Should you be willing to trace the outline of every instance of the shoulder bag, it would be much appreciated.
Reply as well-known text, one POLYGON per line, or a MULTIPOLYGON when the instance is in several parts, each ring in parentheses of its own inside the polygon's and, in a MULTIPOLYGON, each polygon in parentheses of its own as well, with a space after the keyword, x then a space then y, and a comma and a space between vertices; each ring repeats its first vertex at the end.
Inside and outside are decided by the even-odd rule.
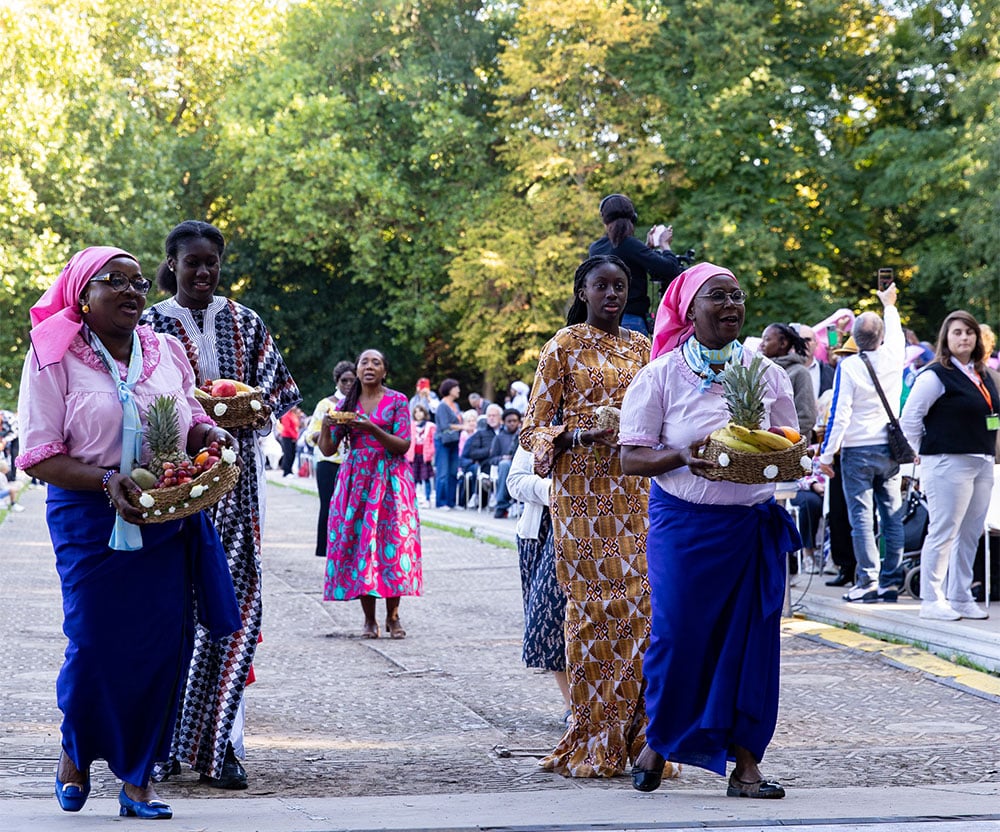
POLYGON ((879 396, 889 418, 887 430, 889 450, 891 458, 899 464, 907 464, 915 461, 916 455, 906 439, 899 423, 892 411, 872 365, 867 355, 863 351, 859 356, 867 368, 873 382, 875 389, 879 396))

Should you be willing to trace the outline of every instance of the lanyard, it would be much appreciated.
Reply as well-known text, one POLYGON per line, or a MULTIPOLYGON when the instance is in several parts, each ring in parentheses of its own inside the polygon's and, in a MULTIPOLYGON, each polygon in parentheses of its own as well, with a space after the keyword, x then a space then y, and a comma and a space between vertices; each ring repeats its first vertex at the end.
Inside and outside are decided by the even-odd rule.
POLYGON ((979 390, 983 396, 992 412, 994 408, 991 396, 988 389, 985 385, 978 373, 974 372, 976 384, 979 390))

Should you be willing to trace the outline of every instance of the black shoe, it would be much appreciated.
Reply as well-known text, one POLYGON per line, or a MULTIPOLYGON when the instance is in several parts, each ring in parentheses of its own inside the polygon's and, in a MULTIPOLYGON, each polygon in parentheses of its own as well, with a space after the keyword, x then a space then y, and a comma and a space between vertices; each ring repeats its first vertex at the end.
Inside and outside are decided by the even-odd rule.
POLYGON ((842 569, 840 569, 835 577, 825 582, 825 586, 838 587, 842 587, 852 583, 852 578, 842 569))
POLYGON ((214 778, 201 774, 200 782, 214 788, 229 790, 244 790, 248 788, 248 781, 246 772, 235 755, 232 745, 228 743, 225 755, 220 778, 214 778))
POLYGON ((632 784, 634 789, 645 792, 652 792, 659 788, 662 781, 663 767, 658 770, 650 770, 633 767, 631 771, 632 784))
POLYGON ((503 519, 508 517, 508 510, 506 509, 499 508, 495 510, 494 517, 496 519, 503 519))
POLYGON ((763 779, 752 782, 741 781, 732 773, 727 789, 727 797, 740 797, 760 799, 780 799, 785 797, 785 792, 781 784, 769 782, 763 779))

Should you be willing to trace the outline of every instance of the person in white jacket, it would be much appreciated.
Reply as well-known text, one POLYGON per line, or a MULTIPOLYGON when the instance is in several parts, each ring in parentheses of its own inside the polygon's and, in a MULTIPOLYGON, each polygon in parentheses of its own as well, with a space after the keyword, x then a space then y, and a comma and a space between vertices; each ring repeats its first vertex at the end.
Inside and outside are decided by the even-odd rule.
POLYGON ((884 320, 874 313, 866 312, 856 318, 851 332, 860 352, 840 361, 837 367, 831 413, 820 457, 820 469, 829 477, 834 477, 833 456, 840 450, 843 491, 847 502, 857 566, 854 586, 843 596, 845 601, 896 602, 902 584, 903 514, 900 467, 889 453, 887 428, 889 419, 862 356, 867 356, 894 415, 898 418, 905 350, 905 340, 896 306, 897 289, 894 284, 877 293, 884 307, 884 320), (880 562, 878 545, 875 539, 873 499, 878 509, 884 552, 880 562))
POLYGON ((540 477, 533 472, 533 456, 518 445, 507 478, 507 490, 513 498, 524 504, 516 529, 521 577, 525 624, 522 658, 527 667, 552 671, 567 708, 562 721, 567 722, 571 713, 570 694, 567 680, 564 630, 566 599, 556 580, 554 544, 549 506, 551 479, 540 477))

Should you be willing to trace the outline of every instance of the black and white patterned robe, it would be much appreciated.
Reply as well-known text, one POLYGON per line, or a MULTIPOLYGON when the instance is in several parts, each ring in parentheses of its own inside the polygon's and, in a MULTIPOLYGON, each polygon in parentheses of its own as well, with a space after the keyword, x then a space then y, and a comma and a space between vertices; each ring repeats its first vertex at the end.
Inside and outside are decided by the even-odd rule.
MULTIPOLYGON (((220 775, 223 759, 260 636, 262 612, 261 579, 261 543, 263 504, 263 456, 255 430, 231 429, 239 444, 243 470, 235 488, 209 512, 226 550, 244 628, 225 641, 211 643, 204 628, 198 627, 193 658, 172 744, 171 761, 187 762, 195 771, 217 779, 220 775)), ((159 332, 171 334, 182 341, 199 383, 208 379, 229 378, 263 389, 265 400, 277 418, 302 400, 298 389, 265 324, 254 311, 226 298, 215 297, 206 310, 182 308, 173 298, 156 304, 144 312, 143 321, 159 332)))

